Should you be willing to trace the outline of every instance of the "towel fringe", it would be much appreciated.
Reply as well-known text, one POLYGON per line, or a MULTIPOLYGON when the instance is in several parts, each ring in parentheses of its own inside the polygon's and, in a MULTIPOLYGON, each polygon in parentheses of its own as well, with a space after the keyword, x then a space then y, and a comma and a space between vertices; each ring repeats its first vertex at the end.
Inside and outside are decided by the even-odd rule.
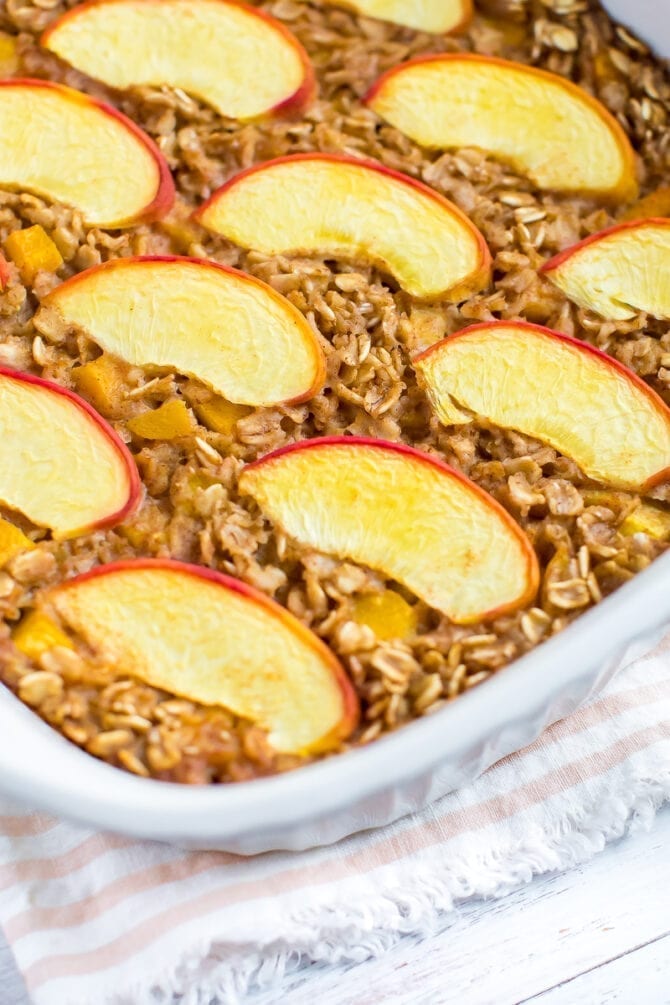
MULTIPOLYGON (((627 799, 615 796, 573 812, 548 832, 538 828, 502 852, 471 858, 455 857, 438 846, 423 854, 411 877, 411 890, 392 883, 361 905, 353 905, 343 897, 328 906, 295 911, 285 916, 285 936, 261 947, 217 942, 216 938, 201 942, 157 976, 139 977, 98 1000, 96 1005, 240 1005, 247 995, 269 988, 305 964, 324 965, 356 964, 387 953, 404 937, 411 936, 420 940, 447 929, 458 917, 458 907, 471 898, 497 898, 529 882, 534 876, 575 867, 588 861, 609 843, 631 832, 650 829, 659 806, 670 799, 670 769, 656 778, 632 780, 627 799)), ((277 1000, 260 996, 254 1005, 273 1005, 277 1000)), ((90 1005, 90 1000, 76 999, 66 1005, 90 1005)))

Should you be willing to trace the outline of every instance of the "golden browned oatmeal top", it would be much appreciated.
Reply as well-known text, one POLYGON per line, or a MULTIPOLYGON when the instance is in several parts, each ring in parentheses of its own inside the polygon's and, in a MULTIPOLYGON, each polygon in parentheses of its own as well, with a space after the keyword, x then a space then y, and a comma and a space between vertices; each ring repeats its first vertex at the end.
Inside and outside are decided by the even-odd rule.
MULTIPOLYGON (((142 508, 121 526, 59 543, 20 523, 38 547, 17 556, 0 572, 1 676, 40 715, 87 751, 136 773, 185 782, 239 780, 296 766, 301 759, 272 752, 262 730, 222 709, 199 706, 142 684, 72 650, 57 648, 32 661, 9 641, 12 628, 40 591, 99 563, 135 556, 172 557, 228 572, 279 601, 330 645, 351 675, 362 704, 361 726, 347 745, 359 744, 442 706, 551 635, 648 565, 666 545, 656 537, 619 531, 640 498, 587 480, 572 461, 536 440, 484 424, 445 428, 434 416, 409 364, 411 354, 477 321, 525 319, 586 340, 630 367, 670 402, 670 335, 666 324, 640 314, 629 322, 607 322, 572 305, 537 269, 556 252, 615 222, 624 209, 539 191, 528 180, 475 150, 427 152, 375 116, 359 99, 381 72, 421 53, 468 51, 503 56, 565 75, 596 96, 615 114, 638 152, 643 197, 668 182, 670 79, 663 65, 591 0, 481 0, 470 28, 458 37, 433 37, 317 4, 272 0, 255 5, 284 22, 305 46, 317 71, 319 97, 300 119, 243 124, 223 118, 179 90, 142 87, 118 95, 67 67, 36 43, 42 30, 74 2, 8 0, 0 5, 0 29, 18 37, 20 63, 15 74, 64 82, 118 106, 154 138, 173 170, 178 194, 175 209, 161 222, 117 232, 85 227, 79 213, 28 194, 0 190, 0 240, 23 226, 38 224, 51 236, 65 262, 56 272, 42 271, 26 286, 15 268, 0 301, 0 364, 26 370, 78 391, 108 419, 135 456, 146 492, 142 508), (403 442, 443 458, 493 495, 528 533, 541 563, 542 585, 534 606, 480 625, 458 627, 378 573, 296 546, 274 528, 236 487, 243 464, 288 443, 316 436, 345 433, 403 442), (327 361, 327 384, 316 397, 302 405, 237 410, 229 433, 215 432, 199 420, 198 409, 212 394, 203 385, 172 372, 135 368, 111 359, 109 383, 101 390, 80 379, 77 369, 101 354, 84 334, 66 327, 39 301, 65 277, 117 257, 166 253, 204 257, 243 269, 288 297, 318 333, 327 361), (481 230, 493 255, 494 285, 459 305, 420 305, 397 288, 388 276, 358 263, 267 256, 241 250, 189 221, 191 210, 240 169, 283 154, 310 151, 361 154, 420 179, 455 202, 481 230), (147 441, 129 431, 128 420, 173 398, 183 401, 193 416, 193 433, 170 441, 147 441), (360 618, 364 598, 391 589, 407 603, 397 604, 405 637, 384 639, 360 618)), ((666 485, 650 493, 661 505, 670 502, 666 485)))

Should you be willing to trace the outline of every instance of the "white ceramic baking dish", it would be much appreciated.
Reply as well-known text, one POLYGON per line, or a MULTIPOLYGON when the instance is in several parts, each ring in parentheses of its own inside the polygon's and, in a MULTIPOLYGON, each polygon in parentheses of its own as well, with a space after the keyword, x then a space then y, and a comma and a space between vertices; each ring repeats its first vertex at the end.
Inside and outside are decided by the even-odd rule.
MULTIPOLYGON (((197 848, 220 849, 249 854, 275 849, 298 849, 329 843, 357 831, 391 822, 470 780, 500 758, 533 741, 546 726, 570 713, 606 683, 617 667, 651 649, 670 620, 670 553, 563 632, 440 712, 412 724, 364 748, 278 777, 234 786, 190 787, 138 779, 84 754, 43 723, 7 691, 0 687, 0 790, 23 803, 102 828, 197 848)), ((664 54, 670 55, 670 9, 664 0, 606 0, 613 14, 652 42, 664 54)))

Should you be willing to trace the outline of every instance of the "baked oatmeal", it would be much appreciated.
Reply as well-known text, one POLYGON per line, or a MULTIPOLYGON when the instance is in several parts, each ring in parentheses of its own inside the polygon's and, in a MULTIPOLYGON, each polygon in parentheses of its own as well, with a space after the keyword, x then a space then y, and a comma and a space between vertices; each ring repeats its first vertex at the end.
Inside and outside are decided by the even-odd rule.
POLYGON ((59 541, 9 509, 1 515, 33 543, 6 560, 0 574, 0 673, 4 682, 43 719, 88 753, 141 776, 187 783, 240 781, 295 768, 311 757, 274 751, 263 728, 220 707, 196 703, 140 681, 50 624, 39 636, 49 644, 22 644, 20 618, 37 618, 43 592, 102 564, 138 558, 172 558, 233 576, 278 602, 329 646, 348 672, 361 705, 360 726, 332 752, 344 751, 438 710, 556 633, 655 560, 670 540, 669 484, 650 489, 648 498, 587 478, 574 461, 542 442, 480 420, 449 427, 439 421, 412 367, 412 358, 441 339, 478 322, 524 320, 584 340, 630 368, 670 403, 670 332, 667 324, 641 313, 626 321, 607 321, 570 301, 539 269, 558 252, 624 218, 669 214, 670 78, 664 65, 592 0, 480 0, 470 26, 452 37, 425 34, 319 3, 271 0, 255 5, 283 23, 305 47, 316 71, 317 97, 299 116, 244 123, 224 117, 178 88, 140 86, 117 92, 67 66, 37 42, 44 29, 75 3, 52 0, 6 0, 0 6, 0 28, 13 43, 4 72, 66 84, 118 107, 153 138, 169 163, 178 193, 174 208, 164 219, 119 230, 84 225, 82 213, 25 192, 0 190, 0 238, 11 264, 0 300, 0 365, 37 375, 76 392, 108 421, 134 457, 145 493, 141 506, 120 525, 59 541), (536 598, 521 609, 472 624, 457 624, 382 572, 314 550, 283 533, 238 486, 244 467, 272 451, 303 440, 344 435, 375 438, 415 447, 456 468, 493 497, 530 539, 538 558, 541 578, 536 598), (310 324, 325 355, 327 374, 323 390, 300 404, 255 408, 221 401, 205 383, 165 368, 131 366, 106 352, 42 301, 65 279, 102 263, 132 256, 177 254, 203 258, 242 270, 284 296, 310 324), (194 222, 191 213, 236 173, 276 157, 313 151, 369 158, 421 181, 456 204, 484 235, 493 259, 493 284, 458 304, 414 300, 385 272, 358 262, 244 250, 194 222), (499 56, 563 75, 599 99, 622 126, 637 152, 642 203, 618 205, 540 190, 522 175, 477 149, 428 151, 379 118, 361 99, 382 73, 416 56, 457 51, 499 56), (12 235, 31 226, 49 252, 33 275, 12 252, 12 235), (173 416, 156 434, 141 419, 161 407, 173 416))

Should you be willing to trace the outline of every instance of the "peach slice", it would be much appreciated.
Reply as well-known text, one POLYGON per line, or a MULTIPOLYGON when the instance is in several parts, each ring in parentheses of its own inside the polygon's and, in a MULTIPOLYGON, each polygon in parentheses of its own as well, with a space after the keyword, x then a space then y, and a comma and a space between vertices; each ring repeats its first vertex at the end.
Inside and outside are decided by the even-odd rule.
POLYGON ((208 401, 193 405, 194 409, 200 422, 215 432, 230 436, 234 433, 238 421, 250 414, 252 410, 247 406, 235 404, 220 396, 215 396, 208 401))
POLYGON ((383 20, 424 32, 439 34, 463 30, 473 15, 472 0, 327 0, 337 6, 344 7, 364 16, 383 20))
POLYGON ((55 288, 43 301, 70 323, 84 330, 101 348, 134 365, 169 366, 200 380, 232 402, 257 406, 306 400, 319 390, 325 378, 325 358, 309 322, 291 303, 265 283, 238 271, 211 261, 168 256, 116 259, 80 273, 55 288))
POLYGON ((61 539, 121 522, 137 504, 140 494, 140 481, 132 456, 111 427, 84 401, 68 390, 39 378, 2 367, 0 371, 0 502, 20 512, 36 524, 50 528, 55 538, 61 539))
POLYGON ((670 410, 659 396, 633 372, 589 344, 526 322, 494 322, 473 326, 435 344, 412 361, 441 421, 447 425, 468 423, 481 417, 501 427, 507 427, 546 442, 576 462, 587 476, 623 489, 645 490, 670 476, 670 410))
POLYGON ((240 581, 206 568, 165 560, 138 559, 98 567, 49 591, 44 598, 46 613, 56 615, 65 631, 75 632, 95 654, 117 670, 172 693, 206 705, 221 705, 269 730, 270 743, 280 752, 301 753, 322 751, 336 745, 350 733, 357 722, 358 706, 353 686, 333 653, 302 622, 263 594, 240 581))
POLYGON ((193 419, 185 403, 180 399, 175 398, 165 402, 155 409, 150 409, 128 420, 127 426, 132 434, 151 440, 171 440, 193 434, 195 428, 193 419))
POLYGON ((17 649, 30 659, 36 661, 46 652, 56 647, 74 649, 73 643, 63 630, 50 618, 41 611, 33 610, 23 618, 12 634, 12 640, 17 649))
MULTIPOLYGON (((124 413, 126 387, 123 378, 124 363, 113 356, 105 353, 99 357, 73 369, 71 375, 77 391, 92 404, 95 410, 108 418, 117 419, 123 417, 124 413)), ((37 326, 40 322, 39 314, 34 317, 37 326)))
POLYGON ((314 72, 305 50, 285 26, 265 13, 232 0, 106 0, 102 3, 95 1, 79 5, 61 16, 43 33, 41 44, 81 71, 119 90, 135 85, 166 85, 181 89, 205 101, 221 114, 246 121, 269 113, 300 112, 314 95, 314 72))
POLYGON ((0 567, 5 565, 20 553, 25 551, 34 549, 35 545, 18 527, 6 520, 0 518, 0 567))
POLYGON ((389 588, 378 594, 365 594, 354 601, 352 613, 354 621, 371 629, 379 640, 403 639, 412 635, 416 630, 418 619, 416 610, 397 592, 389 588))
POLYGON ((364 100, 377 114, 423 147, 443 149, 477 147, 528 175, 539 188, 600 196, 616 202, 635 198, 637 189, 634 152, 621 126, 599 102, 571 81, 552 73, 498 58, 465 53, 455 53, 417 58, 388 71, 373 86, 364 100))
POLYGON ((642 533, 657 540, 668 540, 670 536, 670 511, 666 510, 659 506, 642 502, 625 518, 619 528, 619 532, 627 536, 642 533))
POLYGON ((5 249, 18 269, 24 282, 30 286, 40 270, 56 272, 63 264, 63 259, 56 245, 40 225, 35 225, 30 227, 11 232, 5 240, 5 249))
POLYGON ((174 199, 174 187, 167 163, 155 144, 137 125, 113 108, 66 86, 46 80, 17 79, 0 80, 0 184, 32 192, 72 206, 81 211, 87 224, 115 228, 158 217, 169 209, 174 199))
POLYGON ((200 224, 244 247, 275 255, 294 252, 368 261, 390 272, 407 292, 419 298, 461 300, 490 282, 491 258, 483 236, 457 207, 427 186, 407 176, 370 161, 329 154, 300 154, 282 157, 242 171, 222 186, 195 214, 200 224))
POLYGON ((565 293, 568 298, 580 306, 594 311, 609 320, 630 320, 640 310, 660 319, 670 320, 670 288, 667 281, 667 274, 670 267, 670 219, 658 218, 621 224, 594 235, 568 249, 544 264, 541 271, 565 293))
POLYGON ((505 510, 479 487, 435 457, 398 443, 355 437, 332 437, 300 442, 267 455, 244 468, 239 481, 240 492, 253 496, 264 514, 298 543, 370 566, 407 587, 420 598, 456 622, 466 624, 514 610, 533 599, 538 585, 538 563, 529 541, 505 510))
POLYGON ((660 186, 628 207, 619 217, 619 223, 638 221, 661 217, 665 218, 670 215, 670 186, 660 186))
POLYGON ((18 69, 20 60, 18 54, 17 37, 0 32, 0 77, 11 77, 18 69))

